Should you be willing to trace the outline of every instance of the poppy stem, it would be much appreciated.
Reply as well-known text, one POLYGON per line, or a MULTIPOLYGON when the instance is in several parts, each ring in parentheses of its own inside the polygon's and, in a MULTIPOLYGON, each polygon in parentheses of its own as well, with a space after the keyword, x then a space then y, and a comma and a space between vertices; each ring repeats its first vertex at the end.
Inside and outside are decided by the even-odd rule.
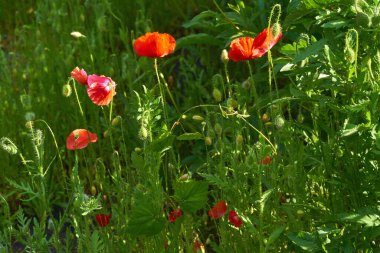
POLYGON ((160 90, 162 106, 163 107, 163 111, 165 122, 167 122, 167 114, 165 104, 165 97, 162 87, 158 71, 157 57, 156 59, 155 57, 154 61, 154 65, 156 76, 158 81, 158 85, 160 90))
POLYGON ((252 88, 252 94, 254 99, 254 103, 255 103, 257 109, 258 119, 260 130, 262 130, 261 114, 260 109, 258 105, 258 96, 254 81, 253 76, 252 69, 250 63, 250 61, 246 61, 248 66, 250 77, 252 81, 251 90, 252 88))
POLYGON ((232 88, 231 86, 228 72, 227 63, 224 63, 224 69, 226 77, 226 79, 228 87, 228 97, 232 97, 232 88))
POLYGON ((75 82, 74 79, 71 79, 73 84, 74 91, 76 98, 80 111, 82 117, 84 117, 84 115, 81 105, 78 94, 76 88, 75 82))

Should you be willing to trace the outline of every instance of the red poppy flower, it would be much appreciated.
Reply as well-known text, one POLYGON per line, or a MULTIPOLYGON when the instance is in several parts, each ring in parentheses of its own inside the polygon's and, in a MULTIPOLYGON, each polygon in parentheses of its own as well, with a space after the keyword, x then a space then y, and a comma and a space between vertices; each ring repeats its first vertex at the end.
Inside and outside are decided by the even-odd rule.
POLYGON ((193 248, 196 253, 198 250, 202 250, 202 246, 203 247, 205 246, 198 240, 196 240, 193 245, 193 248))
POLYGON ((229 213, 229 222, 235 226, 235 227, 239 228, 243 223, 242 219, 240 218, 234 210, 231 210, 229 213))
POLYGON ((111 216, 111 214, 105 215, 107 214, 97 214, 96 216, 96 220, 99 226, 101 227, 105 227, 109 224, 111 216))
POLYGON ((181 217, 182 215, 183 214, 181 209, 179 208, 175 210, 174 210, 171 212, 170 213, 168 218, 169 220, 169 222, 173 223, 177 220, 176 219, 181 217))
POLYGON ((270 29, 268 33, 268 29, 264 29, 256 38, 247 37, 243 37, 235 39, 231 42, 230 47, 230 51, 228 52, 228 56, 231 60, 236 61, 252 60, 252 59, 260 57, 266 53, 269 49, 273 47, 282 36, 281 30, 276 37, 273 37, 273 28, 270 29))
POLYGON ((133 45, 135 51, 138 56, 145 56, 151 58, 163 57, 173 52, 176 46, 176 42, 174 38, 170 34, 154 32, 152 33, 149 32, 144 35, 136 39, 133 45))
POLYGON ((215 206, 209 210, 209 213, 208 213, 211 218, 216 219, 220 218, 226 213, 227 209, 227 205, 225 201, 223 200, 215 204, 215 206))
POLYGON ((96 142, 97 140, 97 135, 88 131, 89 130, 83 129, 76 129, 70 133, 66 141, 66 145, 67 149, 71 150, 82 149, 86 147, 90 142, 96 142))
POLYGON ((104 76, 90 75, 87 80, 88 85, 87 88, 87 92, 91 100, 94 104, 102 106, 104 105, 108 105, 111 101, 116 92, 115 93, 116 86, 115 82, 110 78, 104 76))
POLYGON ((262 159, 260 160, 262 161, 258 161, 258 164, 269 165, 271 162, 271 157, 268 155, 266 156, 262 159))
POLYGON ((87 83, 87 74, 84 69, 79 69, 79 67, 77 67, 73 69, 74 70, 70 72, 72 73, 70 73, 73 78, 81 84, 84 85, 88 84, 87 83))

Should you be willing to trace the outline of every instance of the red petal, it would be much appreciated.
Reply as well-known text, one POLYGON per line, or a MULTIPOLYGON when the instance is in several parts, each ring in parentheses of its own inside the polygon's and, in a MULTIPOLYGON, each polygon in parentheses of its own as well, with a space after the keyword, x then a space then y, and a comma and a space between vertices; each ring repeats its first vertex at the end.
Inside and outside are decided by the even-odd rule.
POLYGON ((234 225, 234 226, 238 228, 242 225, 243 221, 242 220, 237 214, 234 210, 231 210, 229 213, 229 222, 234 225))
POLYGON ((75 67, 77 68, 73 68, 75 69, 70 73, 73 78, 81 84, 86 85, 87 83, 87 73, 83 70, 85 69, 79 69, 79 67, 75 67))
POLYGON ((96 142, 97 140, 97 135, 88 131, 89 130, 83 129, 76 129, 70 133, 66 141, 66 145, 67 149, 71 150, 82 149, 86 147, 91 142, 96 142))
POLYGON ((144 56, 152 58, 163 57, 173 52, 176 46, 176 42, 174 38, 169 34, 164 33, 162 34, 157 32, 151 33, 149 32, 144 35, 136 39, 133 46, 135 51, 138 56, 144 56))
POLYGON ((254 42, 254 38, 246 37, 242 37, 236 39, 231 42, 230 46, 230 50, 228 53, 228 58, 234 61, 239 61, 250 60, 254 58, 252 53, 254 42))
POLYGON ((98 224, 100 227, 104 227, 108 225, 110 221, 111 215, 112 214, 105 215, 107 214, 97 214, 96 216, 96 220, 98 224))
POLYGON ((215 206, 209 210, 209 216, 212 218, 217 219, 223 217, 227 210, 227 205, 225 201, 223 200, 215 204, 215 206))

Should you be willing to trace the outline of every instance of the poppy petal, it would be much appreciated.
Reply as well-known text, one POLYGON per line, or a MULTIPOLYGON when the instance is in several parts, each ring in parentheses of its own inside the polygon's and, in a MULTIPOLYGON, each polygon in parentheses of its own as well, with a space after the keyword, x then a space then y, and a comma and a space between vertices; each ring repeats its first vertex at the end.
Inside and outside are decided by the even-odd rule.
POLYGON ((83 129, 77 129, 73 131, 72 131, 67 138, 66 142, 66 146, 68 150, 73 150, 82 149, 86 147, 91 142, 96 142, 97 140, 97 135, 88 131, 89 130, 83 129))
POLYGON ((74 70, 70 72, 72 73, 70 73, 73 78, 81 84, 84 85, 88 84, 87 83, 87 74, 84 69, 79 69, 79 67, 77 67, 73 69, 74 70))
POLYGON ((116 94, 115 89, 116 89, 116 85, 112 79, 104 76, 103 76, 92 75, 88 76, 88 81, 87 92, 89 97, 93 103, 100 106, 107 105, 110 103, 114 95, 116 94))
POLYGON ((96 220, 98 224, 100 227, 104 227, 108 225, 110 221, 111 215, 112 214, 105 215, 107 214, 97 214, 96 216, 96 220))
POLYGON ((151 58, 163 57, 173 52, 176 46, 176 42, 174 38, 170 34, 154 32, 152 33, 149 32, 144 35, 136 39, 133 45, 135 51, 138 56, 143 56, 151 58))
POLYGON ((209 210, 209 216, 214 219, 217 219, 223 217, 227 210, 227 205, 225 201, 223 200, 215 204, 215 206, 209 210))

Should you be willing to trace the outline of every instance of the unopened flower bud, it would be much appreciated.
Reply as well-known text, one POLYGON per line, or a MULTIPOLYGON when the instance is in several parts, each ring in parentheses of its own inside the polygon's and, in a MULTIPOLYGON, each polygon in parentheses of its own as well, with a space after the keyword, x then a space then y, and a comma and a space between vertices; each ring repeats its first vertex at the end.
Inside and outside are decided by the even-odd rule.
POLYGON ((228 53, 226 49, 223 49, 221 55, 221 61, 225 64, 227 64, 229 60, 228 53))
POLYGON ((198 115, 193 115, 192 119, 195 121, 204 121, 204 118, 202 116, 198 115))
POLYGON ((92 186, 91 187, 91 193, 93 196, 96 195, 97 191, 96 187, 94 185, 92 186))
POLYGON ((221 136, 222 132, 222 126, 218 123, 216 123, 214 127, 215 131, 215 133, 219 136, 221 136))
POLYGON ((355 57, 356 55, 354 50, 350 47, 346 47, 344 51, 345 59, 350 63, 354 63, 356 57, 355 57))
POLYGON ((121 116, 117 116, 112 120, 111 124, 112 126, 116 126, 119 125, 122 119, 121 116))
POLYGON ((243 137, 241 134, 238 134, 236 137, 235 142, 236 140, 236 145, 239 146, 241 146, 243 142, 244 138, 243 137))
POLYGON ((16 145, 8 138, 6 137, 2 137, 0 140, 0 145, 2 149, 12 155, 18 154, 17 153, 18 149, 16 145))
POLYGON ((217 88, 214 88, 212 92, 212 95, 215 101, 218 102, 222 101, 222 95, 221 91, 217 88))
POLYGON ((281 32, 282 34, 282 28, 280 24, 279 23, 275 23, 272 28, 273 30, 272 29, 273 33, 273 37, 276 38, 281 32))
POLYGON ((68 84, 64 84, 66 85, 63 85, 62 89, 62 93, 64 97, 69 97, 72 93, 72 89, 70 85, 68 84))
POLYGON ((149 134, 147 128, 145 126, 141 126, 138 134, 140 139, 145 140, 148 138, 149 134))
POLYGON ((270 118, 268 114, 266 113, 264 113, 261 118, 261 120, 264 122, 262 123, 266 123, 269 122, 270 118))
POLYGON ((227 102, 227 106, 230 108, 234 108, 233 109, 237 108, 238 104, 236 100, 232 98, 228 98, 227 102))
POLYGON ((207 136, 207 138, 206 136, 204 140, 206 145, 208 146, 212 145, 212 141, 211 137, 207 136))
POLYGON ((277 115, 274 120, 274 124, 277 128, 281 128, 283 127, 285 123, 285 119, 280 115, 277 115))

